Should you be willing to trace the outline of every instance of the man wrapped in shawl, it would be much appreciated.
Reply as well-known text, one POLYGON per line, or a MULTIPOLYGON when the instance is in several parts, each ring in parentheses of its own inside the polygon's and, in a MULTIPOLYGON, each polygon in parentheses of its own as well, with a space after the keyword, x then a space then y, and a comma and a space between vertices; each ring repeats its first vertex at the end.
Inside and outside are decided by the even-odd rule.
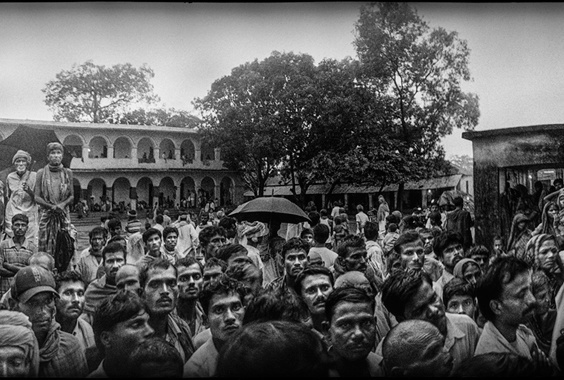
POLYGON ((32 329, 32 325, 27 316, 20 312, 5 310, 0 310, 0 363, 3 364, 5 359, 7 366, 1 365, 0 370, 0 377, 37 377, 39 366, 39 351, 38 344, 32 329), (9 364, 14 361, 9 359, 23 359, 23 365, 18 367, 9 364))
POLYGON ((69 231, 70 227, 70 211, 69 206, 74 199, 73 182, 73 175, 71 169, 65 168, 62 163, 64 148, 59 142, 52 142, 47 145, 48 165, 38 171, 36 176, 35 199, 40 208, 39 234, 38 243, 38 250, 47 252, 54 256, 54 252, 57 234, 61 230, 69 231))

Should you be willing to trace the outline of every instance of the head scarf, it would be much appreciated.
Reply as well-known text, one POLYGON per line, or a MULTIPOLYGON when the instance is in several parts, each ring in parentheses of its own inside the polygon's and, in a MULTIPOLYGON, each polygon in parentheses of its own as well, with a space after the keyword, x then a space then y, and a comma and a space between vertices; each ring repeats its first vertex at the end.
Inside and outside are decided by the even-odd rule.
POLYGON ((464 258, 459 261, 455 266, 453 270, 453 275, 458 278, 463 279, 464 279, 464 274, 463 272, 467 263, 471 263, 475 264, 480 269, 480 265, 474 260, 470 258, 464 258))
POLYGON ((556 239, 553 235, 547 234, 539 234, 532 237, 528 242, 526 246, 525 255, 523 258, 531 268, 534 264, 536 265, 538 255, 540 248, 544 242, 550 240, 554 240, 556 244, 556 239))
POLYGON ((20 312, 5 310, 0 310, 0 336, 1 338, 0 345, 5 346, 11 346, 18 347, 23 349, 26 357, 30 363, 30 368, 29 377, 37 377, 39 368, 39 349, 36 337, 32 329, 32 325, 27 316, 20 312))
POLYGON ((28 165, 31 164, 31 155, 27 152, 23 150, 18 150, 13 157, 12 162, 12 164, 15 164, 16 160, 20 158, 21 158, 25 159, 28 165))
POLYGON ((52 143, 48 143, 47 148, 47 154, 49 154, 52 150, 57 149, 61 150, 61 152, 65 152, 64 151, 63 145, 57 142, 50 142, 52 143))

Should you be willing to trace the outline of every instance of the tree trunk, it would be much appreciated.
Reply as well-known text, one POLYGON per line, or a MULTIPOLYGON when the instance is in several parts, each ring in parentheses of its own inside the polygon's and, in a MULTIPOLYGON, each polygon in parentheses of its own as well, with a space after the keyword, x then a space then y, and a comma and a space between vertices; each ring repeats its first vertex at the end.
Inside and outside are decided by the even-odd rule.
POLYGON ((404 188, 404 182, 400 182, 398 185, 398 188, 396 200, 396 205, 395 209, 396 209, 403 213, 403 201, 402 203, 404 188))

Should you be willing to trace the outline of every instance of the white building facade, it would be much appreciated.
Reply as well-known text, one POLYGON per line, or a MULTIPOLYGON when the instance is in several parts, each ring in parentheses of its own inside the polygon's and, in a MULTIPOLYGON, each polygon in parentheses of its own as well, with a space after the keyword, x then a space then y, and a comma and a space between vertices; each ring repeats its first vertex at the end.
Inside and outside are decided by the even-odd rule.
MULTIPOLYGON (((238 173, 225 169, 220 158, 220 149, 204 145, 196 129, 135 125, 76 123, 26 120, 0 119, 0 141, 6 138, 22 124, 32 128, 53 130, 62 144, 73 156, 70 167, 74 176, 75 202, 92 199, 96 202, 107 199, 116 204, 122 202, 135 210, 140 203, 153 206, 157 203, 162 207, 179 206, 183 198, 196 204, 200 198, 210 198, 218 201, 221 207, 239 203, 243 198, 244 189, 238 173)), ((34 172, 40 168, 33 168, 34 172)))

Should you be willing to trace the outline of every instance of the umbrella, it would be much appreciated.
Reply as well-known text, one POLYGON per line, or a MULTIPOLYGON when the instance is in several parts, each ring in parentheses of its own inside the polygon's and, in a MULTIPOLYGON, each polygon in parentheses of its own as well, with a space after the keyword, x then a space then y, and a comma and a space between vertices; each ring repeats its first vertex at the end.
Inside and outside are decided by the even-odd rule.
MULTIPOLYGON (((57 142, 61 143, 53 130, 32 128, 21 124, 14 132, 5 139, 0 142, 0 174, 4 180, 6 175, 14 170, 12 166, 12 159, 15 153, 20 149, 26 151, 31 155, 32 159, 31 171, 36 171, 48 164, 46 148, 48 143, 53 142, 57 142)), ((65 148, 62 162, 65 167, 69 168, 73 157, 65 148)))
POLYGON ((298 223, 306 221, 311 222, 306 213, 298 206, 287 199, 278 197, 260 197, 254 199, 239 206, 228 215, 234 217, 240 221, 244 220, 249 221, 260 221, 266 223, 273 221, 278 221, 282 223, 298 223))

